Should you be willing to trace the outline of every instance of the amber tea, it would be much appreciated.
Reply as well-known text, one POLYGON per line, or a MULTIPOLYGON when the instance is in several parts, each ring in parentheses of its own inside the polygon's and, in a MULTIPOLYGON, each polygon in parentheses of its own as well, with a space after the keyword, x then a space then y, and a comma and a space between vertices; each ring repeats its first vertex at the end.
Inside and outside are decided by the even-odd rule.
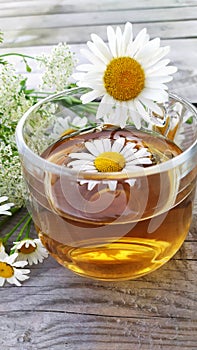
MULTIPOLYGON (((147 175, 143 174, 136 179, 134 175, 129 183, 117 177, 115 190, 111 190, 107 185, 108 178, 101 179, 99 172, 80 180, 70 175, 69 179, 60 174, 46 172, 40 180, 34 173, 25 174, 31 193, 31 202, 34 220, 40 238, 53 257, 61 264, 79 274, 93 278, 104 280, 124 280, 141 276, 158 268, 171 258, 181 246, 188 232, 192 216, 192 206, 195 188, 195 177, 192 170, 184 179, 179 180, 179 172, 177 168, 173 171, 165 171, 147 175), (88 188, 88 184, 94 181, 94 188, 88 188)), ((112 144, 119 139, 125 138, 125 143, 134 142, 138 148, 146 148, 150 153, 151 163, 138 166, 142 169, 146 170, 157 164, 161 164, 181 154, 180 148, 170 141, 151 132, 137 131, 133 128, 122 129, 108 129, 79 135, 61 140, 48 148, 43 154, 43 158, 62 167, 69 167, 69 154, 84 152, 86 141, 108 139, 112 144)))

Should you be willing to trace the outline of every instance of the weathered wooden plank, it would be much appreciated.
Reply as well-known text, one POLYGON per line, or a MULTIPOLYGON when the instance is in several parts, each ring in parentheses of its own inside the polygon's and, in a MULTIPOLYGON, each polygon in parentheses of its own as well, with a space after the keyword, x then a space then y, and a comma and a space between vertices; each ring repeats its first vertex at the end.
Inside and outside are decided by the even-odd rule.
POLYGON ((60 0, 62 1, 54 0, 50 0, 41 2, 38 0, 30 0, 26 1, 16 0, 1 0, 0 5, 1 9, 7 9, 28 8, 28 13, 30 14, 33 8, 37 7, 37 10, 50 7, 56 13, 64 11, 69 12, 85 12, 86 10, 91 11, 99 11, 120 10, 134 8, 138 9, 143 8, 165 8, 196 6, 196 0, 165 0, 165 3, 161 0, 143 0, 137 1, 123 0, 99 0, 101 1, 93 0, 83 0, 82 2, 69 0, 60 0))
POLYGON ((196 281, 195 279, 197 270, 196 261, 188 260, 172 260, 165 265, 159 270, 137 280, 124 282, 106 282, 89 280, 76 275, 60 266, 50 257, 43 265, 31 268, 31 278, 24 283, 22 288, 18 288, 14 286, 6 286, 0 290, 0 297, 3 302, 0 306, 0 313, 5 312, 12 312, 17 310, 30 311, 28 310, 41 311, 66 312, 73 313, 92 314, 105 316, 128 317, 167 317, 182 318, 192 320, 196 319, 197 306, 196 287, 196 281), (21 306, 19 300, 23 301, 21 306))
MULTIPOLYGON (((26 46, 47 45, 56 44, 59 42, 65 41, 70 44, 83 43, 90 39, 90 33, 95 33, 101 36, 103 40, 107 40, 106 33, 106 26, 100 25, 102 26, 88 26, 57 28, 53 30, 49 28, 35 29, 30 29, 28 28, 24 30, 6 31, 4 34, 4 43, 2 47, 26 46)), ((197 21, 185 21, 184 27, 182 21, 178 21, 173 23, 169 22, 157 23, 159 22, 151 23, 143 23, 135 24, 134 29, 135 34, 146 26, 151 37, 159 36, 162 39, 193 38, 197 37, 197 21)))
POLYGON ((138 23, 159 22, 183 20, 183 21, 195 19, 195 14, 197 11, 197 6, 191 9, 191 7, 171 8, 165 10, 165 12, 161 9, 154 9, 154 11, 151 9, 126 10, 102 12, 91 12, 91 17, 88 12, 80 13, 73 13, 49 14, 42 14, 31 16, 29 15, 25 16, 20 14, 16 17, 3 17, 3 12, 0 13, 1 21, 1 30, 3 31, 17 29, 15 30, 20 30, 37 28, 58 28, 63 27, 78 26, 100 25, 105 24, 105 25, 116 24, 123 24, 129 20, 133 23, 138 23))
POLYGON ((139 349, 146 350, 155 350, 164 349, 168 350, 175 349, 191 350, 196 348, 197 335, 195 334, 196 322, 188 324, 184 319, 152 318, 143 319, 139 318, 115 317, 104 317, 97 315, 89 315, 66 313, 56 313, 48 311, 44 312, 34 312, 30 310, 27 312, 18 312, 8 313, 0 316, 0 320, 2 324, 0 333, 2 346, 4 350, 41 350, 45 349, 60 350, 104 350, 108 349, 115 350, 129 350, 127 349, 135 350, 139 349))

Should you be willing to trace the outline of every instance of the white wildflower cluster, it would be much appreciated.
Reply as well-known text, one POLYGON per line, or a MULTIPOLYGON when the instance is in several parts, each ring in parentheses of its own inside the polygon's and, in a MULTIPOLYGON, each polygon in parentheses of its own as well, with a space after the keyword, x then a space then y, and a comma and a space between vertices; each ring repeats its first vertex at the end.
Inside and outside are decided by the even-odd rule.
POLYGON ((9 200, 15 203, 15 207, 21 208, 25 203, 24 195, 25 191, 21 169, 19 156, 15 147, 13 144, 5 144, 5 142, 0 142, 0 180, 1 178, 0 185, 0 192, 1 196, 5 195, 9 195, 9 200))
POLYGON ((4 124, 9 127, 12 122, 18 122, 18 121, 26 110, 33 104, 33 100, 30 98, 26 98, 21 85, 24 79, 20 74, 17 74, 15 68, 9 64, 4 65, 0 65, 0 120, 1 124, 4 124))
POLYGON ((72 73, 76 63, 76 59, 74 58, 74 54, 70 51, 69 46, 65 43, 60 43, 53 48, 51 54, 49 55, 44 54, 38 57, 40 64, 42 69, 45 69, 44 73, 42 77, 42 89, 47 88, 57 92, 65 89, 68 84, 68 80, 72 73))
MULTIPOLYGON (((21 117, 38 99, 38 97, 28 95, 26 92, 26 82, 23 76, 17 73, 15 67, 8 63, 4 64, 0 64, 0 141, 0 196, 8 195, 9 199, 15 203, 15 207, 20 207, 25 204, 24 195, 25 191, 21 171, 20 161, 15 142, 15 131, 17 123, 21 117)), ((75 62, 73 58, 73 55, 66 44, 59 44, 58 46, 53 48, 51 55, 47 56, 43 55, 40 57, 38 62, 42 62, 42 66, 45 70, 43 76, 43 87, 53 88, 56 90, 61 90, 65 87, 72 72, 75 62)), ((49 115, 53 115, 53 111, 49 110, 49 112, 46 107, 44 111, 40 110, 36 122, 37 133, 42 129, 49 115)), ((45 145, 42 137, 40 137, 41 145, 36 144, 39 152, 41 147, 43 148, 45 145)))
POLYGON ((24 203, 24 188, 19 157, 15 142, 15 130, 17 123, 26 110, 33 104, 33 100, 30 98, 27 99, 22 89, 21 83, 23 80, 22 76, 17 74, 13 66, 9 64, 4 65, 0 65, 0 141, 0 196, 8 195, 9 199, 14 202, 16 207, 21 207, 24 203))

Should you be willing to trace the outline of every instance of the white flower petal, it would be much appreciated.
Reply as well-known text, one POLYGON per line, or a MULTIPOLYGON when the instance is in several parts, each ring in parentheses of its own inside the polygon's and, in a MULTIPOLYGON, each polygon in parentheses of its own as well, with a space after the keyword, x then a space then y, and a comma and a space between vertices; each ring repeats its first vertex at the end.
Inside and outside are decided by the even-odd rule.
POLYGON ((72 124, 73 125, 76 127, 81 128, 85 127, 88 122, 88 119, 85 117, 81 117, 77 116, 73 119, 72 124))
POLYGON ((111 98, 106 94, 105 93, 100 103, 99 104, 97 111, 96 119, 103 119, 109 112, 110 114, 111 108, 112 110, 111 98))
POLYGON ((92 161, 89 161, 82 159, 79 158, 79 159, 74 160, 68 163, 70 164, 68 164, 70 168, 70 166, 75 166, 75 167, 77 166, 83 168, 89 166, 93 165, 92 164, 92 161))
POLYGON ((85 71, 90 71, 95 70, 95 66, 92 64, 80 64, 82 65, 78 65, 76 68, 77 70, 87 72, 85 71))
POLYGON ((1 203, 8 200, 8 197, 7 196, 3 196, 1 197, 0 198, 0 203, 1 203))
POLYGON ((123 149, 120 153, 123 155, 126 160, 127 161, 128 161, 128 157, 132 155, 137 151, 136 148, 133 148, 137 145, 133 143, 134 144, 128 143, 123 149))
POLYGON ((130 44, 132 44, 133 39, 133 35, 132 24, 129 22, 127 22, 125 26, 124 33, 123 31, 122 46, 122 52, 123 56, 128 56, 128 48, 130 44))
POLYGON ((164 47, 160 47, 151 57, 149 56, 145 58, 144 56, 143 61, 143 66, 147 69, 148 67, 152 67, 154 65, 160 60, 168 54, 170 50, 170 47, 168 46, 164 47))
MULTIPOLYGON (((100 152, 99 151, 95 144, 92 142, 87 141, 86 143, 85 141, 85 146, 90 153, 94 156, 98 156, 100 152)), ((94 159, 95 159, 95 157, 91 158, 94 159)))
POLYGON ((89 181, 88 184, 88 190, 91 191, 98 183, 98 181, 89 181))
POLYGON ((130 101, 129 106, 130 104, 129 117, 130 121, 133 122, 136 128, 139 129, 141 128, 141 117, 139 113, 135 110, 133 109, 135 108, 132 100, 132 104, 130 101))
POLYGON ((104 139, 102 140, 103 144, 104 152, 110 152, 111 150, 111 143, 110 139, 104 139))
POLYGON ((117 53, 116 40, 116 35, 113 28, 110 26, 108 26, 107 29, 107 34, 109 45, 109 47, 113 56, 113 57, 117 57, 117 53))
POLYGON ((116 41, 117 55, 118 57, 123 56, 122 49, 122 32, 120 27, 118 26, 116 29, 116 41))
POLYGON ((159 76, 161 77, 155 76, 148 76, 146 79, 146 81, 151 81, 149 82, 153 81, 153 84, 156 80, 156 82, 161 83, 165 83, 170 81, 174 78, 171 76, 159 76))
POLYGON ((9 256, 7 254, 7 257, 5 259, 6 262, 11 265, 14 263, 18 256, 18 253, 15 253, 9 256))
POLYGON ((17 279, 21 281, 25 280, 29 278, 30 277, 25 275, 30 273, 30 270, 28 269, 14 269, 15 274, 14 272, 14 274, 17 279))
POLYGON ((7 282, 11 284, 15 284, 17 286, 21 286, 21 283, 17 280, 15 276, 11 276, 13 277, 7 278, 7 282))
POLYGON ((119 153, 122 149, 125 143, 125 138, 123 137, 118 137, 120 138, 116 139, 112 146, 112 147, 111 151, 113 152, 117 152, 119 153))
POLYGON ((133 101, 134 103, 134 105, 139 114, 143 117, 142 118, 146 120, 148 118, 149 121, 149 116, 148 111, 146 111, 144 107, 138 99, 137 98, 133 101))
POLYGON ((89 50, 85 49, 81 49, 81 53, 83 57, 84 56, 93 64, 97 66, 104 66, 105 68, 105 64, 97 57, 91 52, 89 50))
POLYGON ((124 182, 129 184, 131 188, 132 187, 135 185, 136 181, 136 179, 127 179, 129 180, 125 180, 124 182))
POLYGON ((130 50, 130 55, 135 58, 135 56, 140 48, 144 46, 148 41, 149 39, 149 34, 148 36, 147 32, 146 28, 145 28, 141 30, 138 34, 133 42, 131 47, 130 50))
POLYGON ((100 92, 96 90, 92 90, 94 91, 91 91, 81 96, 81 100, 83 104, 85 104, 90 102, 99 97, 100 97, 100 92))
POLYGON ((17 267, 23 267, 27 265, 27 262, 25 261, 17 261, 13 263, 12 266, 17 267))
POLYGON ((80 81, 83 80, 85 76, 85 73, 75 73, 71 76, 76 80, 80 80, 79 81, 77 84, 79 86, 80 85, 80 81))
POLYGON ((104 148, 102 140, 103 139, 99 140, 97 139, 93 141, 94 145, 95 145, 99 152, 99 153, 103 153, 104 152, 104 148))
POLYGON ((140 60, 143 64, 143 58, 153 54, 159 47, 160 45, 160 39, 158 38, 156 38, 146 43, 146 45, 142 46, 138 52, 136 53, 135 58, 135 59, 140 60))
POLYGON ((108 61, 112 59, 112 55, 109 49, 102 39, 97 35, 96 34, 92 34, 91 36, 92 40, 94 43, 98 48, 104 57, 106 57, 108 61))
MULTIPOLYGON (((83 153, 73 153, 75 152, 69 154, 70 159, 71 158, 77 158, 77 159, 90 161, 94 159, 95 158, 92 154, 81 152, 83 153)), ((86 148, 89 149, 87 148, 88 144, 86 145, 85 143, 86 148)))
POLYGON ((151 69, 147 70, 147 75, 150 76, 164 76, 173 74, 177 72, 177 68, 173 66, 167 66, 163 68, 162 69, 157 67, 149 68, 151 69))
POLYGON ((159 115, 163 115, 163 111, 162 110, 157 103, 155 103, 149 99, 143 98, 144 97, 140 98, 140 101, 148 108, 152 111, 159 115))
POLYGON ((115 191, 117 186, 117 181, 115 181, 109 180, 107 183, 109 188, 111 191, 115 191))
POLYGON ((5 282, 5 278, 1 277, 0 278, 0 287, 2 287, 3 286, 5 282))
POLYGON ((166 102, 168 99, 168 93, 165 91, 155 89, 145 88, 141 93, 139 97, 140 98, 141 96, 146 98, 149 99, 154 100, 158 102, 166 102))
POLYGON ((96 55, 96 57, 98 57, 104 64, 108 64, 109 60, 99 49, 93 42, 89 41, 88 40, 87 45, 94 55, 96 55))

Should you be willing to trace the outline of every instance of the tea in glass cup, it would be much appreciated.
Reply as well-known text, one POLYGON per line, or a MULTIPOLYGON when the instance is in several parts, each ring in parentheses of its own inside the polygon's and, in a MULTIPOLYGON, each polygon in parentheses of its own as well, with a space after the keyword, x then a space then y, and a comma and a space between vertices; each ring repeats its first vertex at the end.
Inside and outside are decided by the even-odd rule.
MULTIPOLYGON (((179 120, 176 132, 172 133, 173 127, 157 127, 153 130, 145 124, 139 131, 132 125, 127 125, 123 128, 107 124, 89 126, 82 129, 72 129, 57 136, 54 131, 69 116, 73 120, 77 114, 75 108, 69 109, 65 106, 66 99, 70 96, 80 97, 82 89, 72 89, 52 96, 38 103, 27 112, 19 122, 16 135, 27 192, 27 206, 32 216, 36 230, 42 242, 49 252, 60 264, 78 274, 95 279, 113 281, 133 279, 154 271, 168 261, 179 249, 187 236, 191 222, 197 172, 197 113, 194 107, 185 100, 172 94, 165 106, 166 115, 179 120), (44 121, 38 126, 37 120, 42 116, 44 121)), ((94 119, 90 114, 90 120, 94 119)))

